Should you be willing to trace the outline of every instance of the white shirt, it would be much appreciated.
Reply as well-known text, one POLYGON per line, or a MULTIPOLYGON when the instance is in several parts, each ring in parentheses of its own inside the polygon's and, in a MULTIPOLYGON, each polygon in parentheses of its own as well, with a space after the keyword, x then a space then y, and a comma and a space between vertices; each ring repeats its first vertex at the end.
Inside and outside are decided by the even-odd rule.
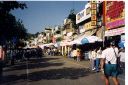
POLYGON ((110 48, 108 48, 104 50, 103 51, 101 57, 101 58, 105 58, 105 63, 108 63, 109 60, 111 63, 112 64, 116 64, 117 59, 118 55, 118 48, 115 47, 114 50, 111 46, 110 48), (115 53, 114 51, 115 48, 115 53), (116 55, 115 54, 116 51, 116 55), (117 57, 115 56, 117 55, 117 57))
POLYGON ((91 53, 91 59, 95 60, 96 58, 96 53, 97 52, 93 51, 91 53))
POLYGON ((77 50, 73 50, 73 54, 72 52, 73 57, 76 56, 77 56, 77 50))
POLYGON ((102 51, 100 49, 99 51, 98 49, 96 58, 101 58, 102 51))

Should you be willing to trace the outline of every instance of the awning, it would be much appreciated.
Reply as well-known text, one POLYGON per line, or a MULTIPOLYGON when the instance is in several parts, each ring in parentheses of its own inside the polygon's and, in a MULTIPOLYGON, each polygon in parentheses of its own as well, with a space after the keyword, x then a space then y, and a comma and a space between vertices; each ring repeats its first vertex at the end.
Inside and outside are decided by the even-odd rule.
POLYGON ((89 43, 88 39, 86 38, 82 39, 81 42, 82 44, 89 43))
POLYGON ((81 40, 81 44, 90 43, 95 43, 97 41, 102 41, 102 39, 101 39, 96 36, 89 36, 87 37, 86 37, 81 40))
POLYGON ((74 39, 74 40, 69 43, 70 45, 77 44, 81 44, 81 40, 88 35, 83 34, 78 36, 74 39))
POLYGON ((55 44, 53 43, 47 43, 49 44, 44 44, 40 46, 43 47, 45 47, 43 46, 49 47, 55 44))
POLYGON ((103 40, 96 36, 88 36, 84 35, 70 42, 70 45, 77 44, 81 44, 90 43, 94 43, 96 41, 101 41, 103 40))
POLYGON ((59 47, 60 46, 60 42, 56 42, 54 45, 55 47, 59 47))
POLYGON ((60 42, 60 46, 65 46, 70 45, 70 41, 65 40, 60 42))

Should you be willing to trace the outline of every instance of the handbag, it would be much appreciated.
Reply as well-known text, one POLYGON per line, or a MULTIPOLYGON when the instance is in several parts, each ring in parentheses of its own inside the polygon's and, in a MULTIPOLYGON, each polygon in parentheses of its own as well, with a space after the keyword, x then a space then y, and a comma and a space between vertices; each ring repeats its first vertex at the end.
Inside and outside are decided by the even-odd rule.
POLYGON ((113 48, 115 55, 117 59, 116 63, 117 61, 117 69, 119 74, 122 74, 123 72, 123 71, 120 67, 120 59, 116 53, 114 48, 113 48))

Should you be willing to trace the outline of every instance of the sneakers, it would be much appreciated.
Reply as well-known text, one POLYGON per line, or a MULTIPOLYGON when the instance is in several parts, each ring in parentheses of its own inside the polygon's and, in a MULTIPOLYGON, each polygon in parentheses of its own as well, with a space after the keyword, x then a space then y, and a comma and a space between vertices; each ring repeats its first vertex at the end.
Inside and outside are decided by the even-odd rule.
POLYGON ((91 69, 94 71, 96 68, 91 69))

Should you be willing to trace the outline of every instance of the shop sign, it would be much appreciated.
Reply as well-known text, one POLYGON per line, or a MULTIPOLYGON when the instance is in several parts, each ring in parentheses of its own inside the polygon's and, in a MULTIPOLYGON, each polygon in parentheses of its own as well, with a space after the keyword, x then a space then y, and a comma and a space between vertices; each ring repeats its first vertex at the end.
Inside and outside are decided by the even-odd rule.
POLYGON ((92 15, 91 18, 92 21, 96 21, 96 15, 92 15))
POLYGON ((96 26, 97 25, 96 21, 97 23, 96 11, 97 13, 97 5, 96 1, 91 1, 91 24, 92 26, 96 26))
POLYGON ((91 10, 91 13, 96 15, 96 10, 91 10))
POLYGON ((86 15, 89 15, 91 10, 91 8, 89 6, 86 10, 86 15))
POLYGON ((125 11, 124 13, 124 8, 125 4, 124 1, 107 1, 106 4, 105 8, 106 6, 106 14, 105 15, 106 19, 105 17, 107 27, 105 28, 110 29, 123 25, 124 25, 124 18, 125 16, 124 15, 125 11))
POLYGON ((106 24, 106 28, 109 29, 114 28, 120 26, 125 25, 125 20, 123 19, 119 20, 117 20, 113 22, 108 23, 106 24))
POLYGON ((83 11, 77 15, 77 20, 80 20, 83 16, 84 18, 84 11, 83 11))
POLYGON ((76 24, 77 24, 89 18, 91 18, 91 5, 88 3, 87 3, 84 10, 80 11, 77 15, 76 13, 76 24))
POLYGON ((91 21, 91 25, 94 26, 96 26, 96 21, 91 21))
POLYGON ((121 35, 123 33, 125 33, 125 30, 123 26, 122 28, 121 28, 110 30, 105 31, 105 36, 110 36, 121 35))

